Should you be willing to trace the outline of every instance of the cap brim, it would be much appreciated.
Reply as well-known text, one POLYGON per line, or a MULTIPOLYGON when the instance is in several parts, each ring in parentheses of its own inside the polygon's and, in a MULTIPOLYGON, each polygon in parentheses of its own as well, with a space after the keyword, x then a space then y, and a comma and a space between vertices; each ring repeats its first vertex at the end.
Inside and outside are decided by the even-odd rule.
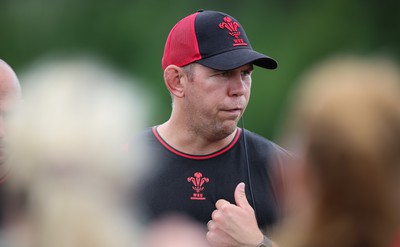
POLYGON ((210 57, 198 60, 197 63, 201 64, 208 67, 218 70, 229 70, 237 68, 250 63, 263 68, 270 69, 276 69, 278 64, 274 59, 263 54, 257 52, 251 49, 237 49, 226 52, 210 57))

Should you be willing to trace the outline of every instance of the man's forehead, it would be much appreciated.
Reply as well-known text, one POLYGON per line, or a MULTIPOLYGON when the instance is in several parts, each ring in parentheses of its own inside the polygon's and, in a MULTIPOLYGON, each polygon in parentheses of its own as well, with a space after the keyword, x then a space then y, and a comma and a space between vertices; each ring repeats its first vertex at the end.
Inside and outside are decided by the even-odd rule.
POLYGON ((227 71, 244 70, 253 70, 254 67, 252 63, 246 64, 237 68, 236 68, 229 70, 218 70, 202 65, 198 63, 192 63, 196 66, 200 66, 208 70, 215 72, 223 72, 227 71))

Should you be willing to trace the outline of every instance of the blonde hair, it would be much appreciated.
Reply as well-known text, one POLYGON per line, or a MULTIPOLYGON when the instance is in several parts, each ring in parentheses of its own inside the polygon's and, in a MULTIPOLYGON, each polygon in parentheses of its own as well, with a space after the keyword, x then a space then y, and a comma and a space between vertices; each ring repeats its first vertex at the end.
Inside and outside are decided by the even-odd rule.
POLYGON ((295 103, 289 122, 290 137, 286 140, 294 141, 296 151, 304 160, 304 169, 306 188, 310 194, 311 209, 307 217, 302 218, 303 226, 296 235, 289 239, 295 240, 287 246, 377 246, 388 246, 390 239, 399 225, 399 209, 400 151, 400 73, 395 64, 388 60, 379 58, 366 58, 346 56, 328 60, 314 68, 304 76, 293 102, 295 103))

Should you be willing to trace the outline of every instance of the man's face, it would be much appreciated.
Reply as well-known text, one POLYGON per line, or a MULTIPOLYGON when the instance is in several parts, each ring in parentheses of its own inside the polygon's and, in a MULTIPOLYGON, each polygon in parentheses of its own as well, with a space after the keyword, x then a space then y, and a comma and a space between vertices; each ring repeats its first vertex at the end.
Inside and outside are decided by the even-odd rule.
POLYGON ((233 70, 225 71, 215 70, 198 64, 194 64, 192 70, 193 75, 192 80, 187 83, 185 94, 185 111, 189 117, 189 123, 193 130, 208 134, 210 138, 221 139, 232 133, 237 128, 237 123, 244 112, 250 96, 251 80, 251 75, 253 70, 253 66, 248 64, 233 70))
POLYGON ((8 153, 6 151, 5 145, 4 141, 6 136, 6 129, 5 124, 7 116, 14 110, 16 105, 20 100, 21 96, 20 87, 18 80, 15 74, 8 65, 0 62, 0 166, 6 161, 8 157, 8 153))

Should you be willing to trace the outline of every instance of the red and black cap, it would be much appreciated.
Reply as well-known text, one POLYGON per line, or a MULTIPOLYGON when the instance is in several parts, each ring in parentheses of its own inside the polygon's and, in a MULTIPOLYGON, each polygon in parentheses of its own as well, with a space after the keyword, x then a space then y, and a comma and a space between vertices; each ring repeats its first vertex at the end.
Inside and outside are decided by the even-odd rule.
POLYGON ((237 20, 225 13, 214 11, 205 11, 201 10, 184 18, 175 25, 170 32, 165 45, 162 61, 162 68, 164 69, 169 65, 173 64, 180 67, 195 62, 217 70, 229 70, 234 69, 249 63, 268 69, 273 69, 277 68, 277 62, 272 58, 263 54, 253 50, 243 28, 237 20))

